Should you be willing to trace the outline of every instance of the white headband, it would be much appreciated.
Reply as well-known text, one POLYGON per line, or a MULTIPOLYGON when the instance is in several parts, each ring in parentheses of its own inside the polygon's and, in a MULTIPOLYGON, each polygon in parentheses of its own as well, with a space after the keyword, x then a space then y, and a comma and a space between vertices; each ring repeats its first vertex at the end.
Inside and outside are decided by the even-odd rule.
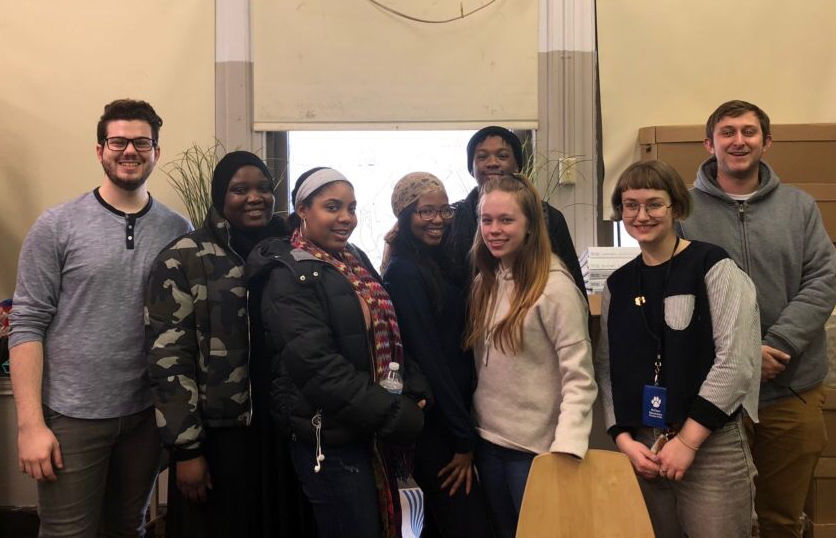
POLYGON ((351 183, 339 172, 331 168, 323 168, 313 173, 305 179, 298 189, 294 201, 295 208, 316 190, 327 184, 338 181, 345 181, 351 183))

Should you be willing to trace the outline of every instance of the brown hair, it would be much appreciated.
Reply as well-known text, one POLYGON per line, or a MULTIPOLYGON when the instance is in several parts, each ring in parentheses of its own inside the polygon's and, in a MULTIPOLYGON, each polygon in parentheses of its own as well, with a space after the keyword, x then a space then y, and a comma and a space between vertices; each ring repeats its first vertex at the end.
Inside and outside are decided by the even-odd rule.
POLYGON ((157 143, 159 136, 159 131, 163 123, 162 119, 158 116, 152 106, 145 101, 128 99, 118 99, 106 105, 97 125, 97 142, 103 143, 107 135, 107 126, 111 121, 120 120, 139 120, 147 122, 151 128, 152 134, 151 138, 157 143))
POLYGON ((757 106, 751 103, 740 100, 731 100, 720 105, 709 117, 706 124, 706 139, 713 140, 714 129, 721 119, 727 117, 731 117, 735 118, 749 112, 754 112, 760 123, 761 129, 764 139, 771 136, 770 120, 767 114, 757 106))
POLYGON ((550 245, 541 203, 536 189, 527 177, 521 174, 490 179, 480 187, 479 213, 485 195, 496 190, 512 193, 528 222, 528 235, 513 263, 511 270, 514 282, 514 289, 508 312, 493 328, 489 326, 497 299, 497 285, 496 272, 499 262, 489 251, 482 238, 481 229, 477 230, 471 250, 471 258, 474 269, 478 273, 473 282, 465 338, 465 347, 472 347, 492 331, 493 345, 505 352, 515 353, 523 348, 523 325, 526 314, 542 294, 548 280, 551 257, 550 245))
POLYGON ((686 186, 681 177, 673 167, 663 161, 655 160, 634 162, 623 172, 617 181, 611 197, 611 202, 613 210, 613 220, 622 220, 622 195, 624 191, 634 189, 648 189, 661 190, 667 192, 671 198, 673 215, 675 219, 686 219, 691 212, 691 198, 686 186))

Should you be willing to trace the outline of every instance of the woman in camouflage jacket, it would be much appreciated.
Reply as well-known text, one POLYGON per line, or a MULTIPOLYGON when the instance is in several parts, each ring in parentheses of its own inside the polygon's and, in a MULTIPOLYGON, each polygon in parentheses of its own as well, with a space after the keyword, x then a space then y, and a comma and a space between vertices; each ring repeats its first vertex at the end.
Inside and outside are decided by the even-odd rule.
POLYGON ((148 367, 161 439, 171 455, 167 525, 167 536, 253 536, 261 534, 259 510, 259 430, 251 426, 253 405, 250 354, 250 323, 243 262, 256 242, 264 237, 284 235, 284 222, 273 216, 275 183, 263 162, 250 152, 236 151, 225 156, 213 171, 212 205, 202 227, 174 241, 160 253, 151 270, 146 294, 148 367))

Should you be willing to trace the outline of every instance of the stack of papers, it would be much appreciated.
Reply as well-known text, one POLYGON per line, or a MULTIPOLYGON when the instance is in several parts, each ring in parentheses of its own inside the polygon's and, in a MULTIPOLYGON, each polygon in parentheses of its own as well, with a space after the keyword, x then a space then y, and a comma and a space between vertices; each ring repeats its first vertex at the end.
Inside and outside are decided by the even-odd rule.
POLYGON ((579 259, 587 293, 602 293, 607 279, 614 271, 633 259, 640 254, 640 247, 589 247, 584 251, 579 259))

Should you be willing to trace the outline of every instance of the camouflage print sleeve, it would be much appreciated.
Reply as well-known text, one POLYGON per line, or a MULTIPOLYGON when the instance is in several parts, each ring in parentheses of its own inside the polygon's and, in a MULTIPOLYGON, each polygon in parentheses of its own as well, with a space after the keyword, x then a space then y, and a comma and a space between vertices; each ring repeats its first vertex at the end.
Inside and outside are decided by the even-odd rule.
POLYGON ((184 237, 162 252, 152 267, 146 292, 146 345, 149 376, 156 409, 156 419, 163 445, 185 451, 198 450, 203 433, 203 428, 198 406, 198 388, 196 374, 199 352, 195 327, 194 303, 197 298, 192 294, 206 288, 189 281, 187 269, 184 265, 190 254, 194 255, 197 247, 191 238, 184 237))

